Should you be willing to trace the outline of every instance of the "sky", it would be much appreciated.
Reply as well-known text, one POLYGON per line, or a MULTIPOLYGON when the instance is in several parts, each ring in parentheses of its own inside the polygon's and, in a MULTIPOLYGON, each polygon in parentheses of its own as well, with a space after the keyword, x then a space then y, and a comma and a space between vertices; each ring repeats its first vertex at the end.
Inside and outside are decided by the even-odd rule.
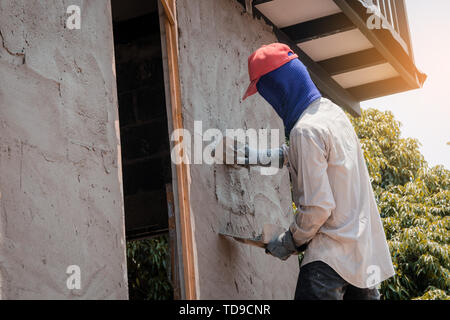
POLYGON ((450 170, 450 145, 446 145, 450 140, 450 0, 406 0, 415 61, 418 68, 428 76, 423 88, 363 102, 361 106, 365 109, 370 107, 382 110, 390 110, 402 124, 401 130, 403 137, 417 138, 422 145, 420 149, 426 160, 431 166, 441 164, 450 170))

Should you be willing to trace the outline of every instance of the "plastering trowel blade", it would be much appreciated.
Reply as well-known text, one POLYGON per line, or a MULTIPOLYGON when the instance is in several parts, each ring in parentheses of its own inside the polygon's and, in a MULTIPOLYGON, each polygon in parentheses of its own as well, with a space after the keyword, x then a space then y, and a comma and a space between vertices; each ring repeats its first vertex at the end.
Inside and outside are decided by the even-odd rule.
POLYGON ((221 232, 218 233, 223 236, 232 238, 237 241, 248 245, 255 246, 261 248, 266 248, 266 244, 263 242, 262 237, 252 238, 241 237, 239 236, 221 232))
POLYGON ((265 224, 261 234, 255 238, 251 238, 234 235, 226 232, 219 232, 219 234, 223 236, 232 238, 237 241, 245 244, 255 246, 261 248, 265 248, 269 242, 274 236, 278 235, 284 231, 282 227, 272 224, 265 224))

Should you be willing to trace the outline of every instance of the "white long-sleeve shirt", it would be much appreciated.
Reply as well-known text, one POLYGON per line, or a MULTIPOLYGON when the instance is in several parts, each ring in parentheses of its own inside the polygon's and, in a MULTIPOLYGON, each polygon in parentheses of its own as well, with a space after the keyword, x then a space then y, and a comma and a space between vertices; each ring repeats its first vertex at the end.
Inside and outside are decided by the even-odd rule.
POLYGON ((303 260, 302 265, 315 261, 323 261, 331 267, 345 280, 356 287, 363 288, 371 287, 394 275, 394 271, 383 227, 374 196, 362 150, 357 136, 346 114, 336 105, 327 99, 321 98, 312 103, 304 112, 290 133, 290 144, 287 153, 289 170, 291 174, 294 201, 298 209, 290 229, 298 246, 310 241, 303 260))

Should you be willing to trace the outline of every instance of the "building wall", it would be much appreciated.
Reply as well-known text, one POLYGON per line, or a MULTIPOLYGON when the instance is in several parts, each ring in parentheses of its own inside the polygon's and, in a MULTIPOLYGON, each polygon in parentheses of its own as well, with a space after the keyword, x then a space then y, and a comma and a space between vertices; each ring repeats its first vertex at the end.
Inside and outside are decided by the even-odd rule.
MULTIPOLYGON (((220 165, 192 164, 190 168, 190 198, 197 272, 197 293, 199 299, 293 299, 298 272, 298 260, 292 256, 286 263, 265 254, 263 249, 247 246, 219 236, 217 232, 224 230, 242 235, 252 236, 260 232, 264 223, 274 223, 287 228, 292 220, 292 205, 288 171, 284 169, 274 176, 262 176, 258 168, 246 169, 234 169, 220 165)), ((257 94, 242 103, 241 98, 248 84, 247 63, 248 55, 262 45, 277 41, 269 27, 245 13, 243 8, 236 0, 177 0, 177 11, 179 27, 180 73, 184 127, 194 133, 194 120, 203 121, 203 129, 216 128, 221 130, 237 128, 280 128, 280 140, 284 139, 282 123, 270 106, 257 94)))
POLYGON ((0 299, 67 299, 72 298, 95 299, 124 299, 128 296, 126 270, 123 204, 122 198, 116 85, 114 71, 114 56, 110 7, 109 1, 87 0, 60 1, 0 0, 0 258, 0 299), (70 30, 65 27, 68 5, 80 5, 82 17, 81 30, 70 30), (69 290, 66 271, 69 265, 79 265, 81 273, 81 288, 69 290))

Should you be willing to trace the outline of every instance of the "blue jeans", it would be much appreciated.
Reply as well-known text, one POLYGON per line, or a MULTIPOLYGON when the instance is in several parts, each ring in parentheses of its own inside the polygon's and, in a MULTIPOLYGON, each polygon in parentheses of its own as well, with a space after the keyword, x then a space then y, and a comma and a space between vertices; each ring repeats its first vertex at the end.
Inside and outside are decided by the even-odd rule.
POLYGON ((364 289, 358 288, 348 283, 341 277, 329 266, 325 263, 320 261, 316 261, 307 264, 301 267, 298 279, 295 295, 295 300, 380 300, 380 294, 376 288, 370 289, 364 289))

